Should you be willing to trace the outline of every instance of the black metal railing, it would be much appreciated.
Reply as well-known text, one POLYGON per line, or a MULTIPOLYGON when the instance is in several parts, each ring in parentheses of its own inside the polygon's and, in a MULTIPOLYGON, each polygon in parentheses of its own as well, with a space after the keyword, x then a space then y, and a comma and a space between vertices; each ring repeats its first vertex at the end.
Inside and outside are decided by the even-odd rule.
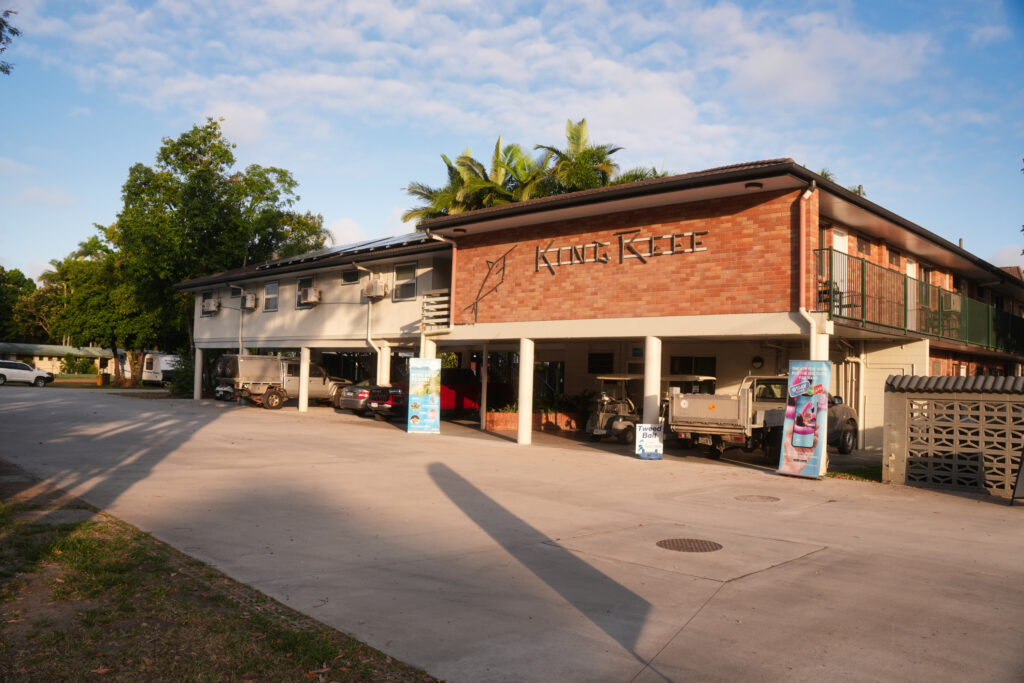
POLYGON ((818 295, 816 311, 828 312, 829 317, 965 343, 1018 354, 1024 354, 1024 319, 958 293, 943 289, 865 260, 829 248, 816 250, 818 295))

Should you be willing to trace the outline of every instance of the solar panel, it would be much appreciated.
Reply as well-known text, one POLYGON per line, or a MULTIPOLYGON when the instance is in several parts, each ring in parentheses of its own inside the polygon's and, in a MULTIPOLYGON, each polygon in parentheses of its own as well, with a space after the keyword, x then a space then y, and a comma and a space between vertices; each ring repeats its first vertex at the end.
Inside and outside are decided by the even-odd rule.
POLYGON ((415 232, 402 235, 376 238, 327 248, 265 263, 258 266, 257 270, 266 270, 306 262, 321 260, 328 257, 339 256, 369 252, 381 249, 385 249, 424 243, 431 240, 424 232, 415 232))

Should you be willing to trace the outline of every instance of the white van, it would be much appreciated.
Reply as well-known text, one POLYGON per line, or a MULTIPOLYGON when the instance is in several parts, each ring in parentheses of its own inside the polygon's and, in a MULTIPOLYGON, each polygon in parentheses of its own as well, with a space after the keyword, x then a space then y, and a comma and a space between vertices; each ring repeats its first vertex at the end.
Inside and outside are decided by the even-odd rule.
POLYGON ((149 352, 144 354, 142 367, 141 382, 144 384, 157 384, 166 385, 170 383, 173 377, 175 367, 179 359, 177 355, 158 352, 149 352))

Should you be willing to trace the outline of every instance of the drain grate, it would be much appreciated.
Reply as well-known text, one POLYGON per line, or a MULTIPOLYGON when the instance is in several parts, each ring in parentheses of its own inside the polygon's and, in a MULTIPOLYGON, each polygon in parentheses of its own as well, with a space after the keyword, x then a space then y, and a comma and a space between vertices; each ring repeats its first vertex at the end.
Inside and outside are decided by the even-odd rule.
POLYGON ((711 552, 720 550, 724 547, 720 544, 709 540, 697 539, 674 538, 661 540, 656 543, 658 547, 669 550, 681 552, 711 552))
POLYGON ((736 500, 748 502, 776 502, 780 501, 780 498, 766 495, 740 495, 735 497, 736 500))

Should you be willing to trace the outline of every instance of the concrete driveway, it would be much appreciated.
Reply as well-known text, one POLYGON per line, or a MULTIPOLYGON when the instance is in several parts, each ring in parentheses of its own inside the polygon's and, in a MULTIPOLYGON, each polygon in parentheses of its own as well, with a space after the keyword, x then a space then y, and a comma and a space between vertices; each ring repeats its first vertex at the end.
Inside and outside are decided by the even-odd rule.
POLYGON ((137 399, 93 390, 2 387, 0 391, 1 456, 309 615, 450 681, 880 681, 1024 681, 1024 507, 974 498, 857 482, 785 478, 764 470, 690 458, 643 461, 624 456, 614 443, 523 446, 447 423, 441 436, 409 435, 392 426, 325 409, 271 411, 207 401, 137 399), (665 539, 693 539, 721 544, 716 552, 679 552, 655 545, 665 539))

